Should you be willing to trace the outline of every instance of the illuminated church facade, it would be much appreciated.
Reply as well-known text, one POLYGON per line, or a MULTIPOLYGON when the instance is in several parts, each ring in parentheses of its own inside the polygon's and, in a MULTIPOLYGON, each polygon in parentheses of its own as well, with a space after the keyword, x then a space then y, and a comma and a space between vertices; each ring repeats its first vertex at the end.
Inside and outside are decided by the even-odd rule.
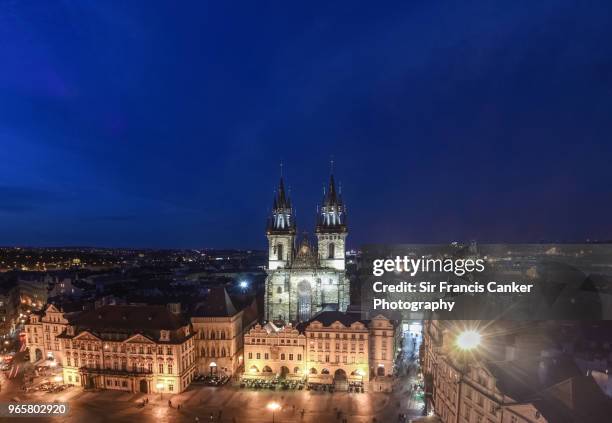
POLYGON ((269 257, 265 290, 265 318, 269 321, 277 321, 298 323, 307 321, 314 315, 323 310, 346 311, 349 304, 349 280, 346 275, 346 265, 345 261, 346 239, 348 233, 346 208, 342 199, 341 192, 337 190, 333 175, 331 173, 329 183, 325 190, 322 203, 317 209, 316 244, 314 246, 305 234, 298 241, 295 213, 281 177, 278 189, 274 197, 271 213, 268 219, 267 230, 269 257))

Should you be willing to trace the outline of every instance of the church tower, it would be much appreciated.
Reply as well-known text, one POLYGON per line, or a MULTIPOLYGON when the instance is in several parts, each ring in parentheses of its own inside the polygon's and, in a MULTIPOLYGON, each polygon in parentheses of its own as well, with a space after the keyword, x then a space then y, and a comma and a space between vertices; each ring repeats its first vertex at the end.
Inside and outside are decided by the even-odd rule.
POLYGON ((293 259, 295 235, 296 234, 295 215, 292 207, 290 198, 285 192, 284 182, 281 175, 278 190, 274 196, 271 214, 268 220, 267 229, 267 236, 269 244, 269 262, 268 269, 273 270, 281 268, 290 268, 293 259))
POLYGON ((329 185, 325 191, 322 204, 318 211, 316 231, 318 246, 318 252, 320 265, 325 268, 330 268, 345 271, 345 253, 346 245, 345 241, 348 233, 347 226, 347 216, 346 209, 341 196, 341 192, 337 191, 334 179, 333 172, 330 175, 329 185))

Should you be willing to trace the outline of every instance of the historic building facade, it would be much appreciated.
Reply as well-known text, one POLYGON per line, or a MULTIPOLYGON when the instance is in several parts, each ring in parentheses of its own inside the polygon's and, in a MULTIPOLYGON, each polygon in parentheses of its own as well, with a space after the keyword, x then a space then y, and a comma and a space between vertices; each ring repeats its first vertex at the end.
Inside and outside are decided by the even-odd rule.
POLYGON ((306 373, 306 337, 290 324, 281 328, 276 327, 273 323, 269 322, 264 325, 255 325, 245 336, 245 371, 247 375, 257 376, 262 375, 277 375, 287 378, 303 378, 306 373))
POLYGON ((109 389, 148 393, 178 393, 185 390, 196 374, 196 352, 194 334, 188 320, 164 306, 108 306, 69 315, 49 304, 41 316, 33 314, 26 326, 26 343, 35 359, 52 356, 61 368, 64 382, 90 388, 109 389))
POLYGON ((203 375, 231 375, 243 365, 243 344, 244 332, 256 323, 257 317, 256 305, 254 304, 242 310, 237 310, 224 287, 216 287, 211 289, 206 301, 196 308, 191 318, 193 329, 196 334, 196 346, 198 354, 198 372, 203 375))
POLYGON ((346 209, 332 174, 328 186, 325 192, 322 204, 318 209, 316 231, 317 243, 314 247, 305 234, 297 244, 295 213, 289 197, 285 191, 284 182, 281 178, 274 200, 267 227, 267 235, 269 246, 268 274, 265 285, 265 318, 270 321, 295 322, 303 322, 308 320, 327 306, 333 306, 336 310, 345 311, 349 303, 349 281, 345 273, 345 261, 346 237, 348 233, 346 209))
POLYGON ((461 352, 456 345, 457 337, 465 323, 458 321, 429 320, 425 322, 421 360, 422 370, 425 377, 427 410, 439 417, 443 423, 530 423, 603 421, 592 416, 608 416, 612 410, 610 402, 591 377, 584 375, 576 365, 572 357, 564 355, 557 350, 548 350, 542 347, 546 342, 546 330, 539 331, 538 323, 497 322, 495 326, 489 323, 483 335, 483 344, 473 351, 461 352), (523 329, 509 326, 523 324, 523 329))
POLYGON ((395 324, 383 316, 377 316, 370 320, 361 320, 359 313, 346 313, 334 311, 324 311, 313 317, 310 321, 302 323, 295 327, 290 324, 280 328, 269 322, 264 325, 257 325, 245 335, 245 368, 247 377, 266 377, 305 378, 310 383, 335 385, 341 389, 350 384, 364 385, 373 378, 391 376, 393 372, 393 363, 395 347, 395 324))
POLYGON ((26 337, 26 343, 29 348, 30 361, 34 363, 44 359, 55 360, 60 363, 63 361, 63 353, 60 340, 55 337, 64 332, 69 323, 62 309, 50 304, 41 312, 33 312, 30 316, 28 323, 25 325, 26 337))

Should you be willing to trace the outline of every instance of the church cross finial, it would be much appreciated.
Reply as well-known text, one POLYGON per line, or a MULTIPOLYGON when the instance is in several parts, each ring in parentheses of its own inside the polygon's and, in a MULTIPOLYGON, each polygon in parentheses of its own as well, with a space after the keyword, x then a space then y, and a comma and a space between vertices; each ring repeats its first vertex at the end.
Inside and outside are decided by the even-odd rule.
POLYGON ((333 174, 334 168, 334 160, 333 156, 334 155, 330 156, 330 174, 333 174))
POLYGON ((281 159, 280 164, 280 175, 282 179, 283 176, 283 163, 281 159))

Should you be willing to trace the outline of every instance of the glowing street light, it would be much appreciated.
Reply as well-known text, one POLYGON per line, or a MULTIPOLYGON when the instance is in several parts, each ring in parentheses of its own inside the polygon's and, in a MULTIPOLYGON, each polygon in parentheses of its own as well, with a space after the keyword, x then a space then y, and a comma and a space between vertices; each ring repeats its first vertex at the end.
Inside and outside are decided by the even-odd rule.
POLYGON ((245 289, 246 289, 250 286, 249 285, 248 281, 244 280, 242 281, 240 281, 239 284, 240 288, 245 289))
POLYGON ((276 411, 281 408, 280 404, 277 402, 273 402, 275 401, 268 403, 266 407, 270 410, 272 411, 272 416, 273 418, 272 423, 276 422, 275 421, 275 411, 276 411))
POLYGON ((462 350, 472 350, 476 348, 480 345, 481 341, 481 335, 478 331, 472 330, 467 330, 462 332, 461 332, 457 338, 456 343, 457 347, 462 350))
POLYGON ((63 380, 62 376, 59 375, 54 377, 54 381, 59 383, 60 382, 64 381, 63 380))

